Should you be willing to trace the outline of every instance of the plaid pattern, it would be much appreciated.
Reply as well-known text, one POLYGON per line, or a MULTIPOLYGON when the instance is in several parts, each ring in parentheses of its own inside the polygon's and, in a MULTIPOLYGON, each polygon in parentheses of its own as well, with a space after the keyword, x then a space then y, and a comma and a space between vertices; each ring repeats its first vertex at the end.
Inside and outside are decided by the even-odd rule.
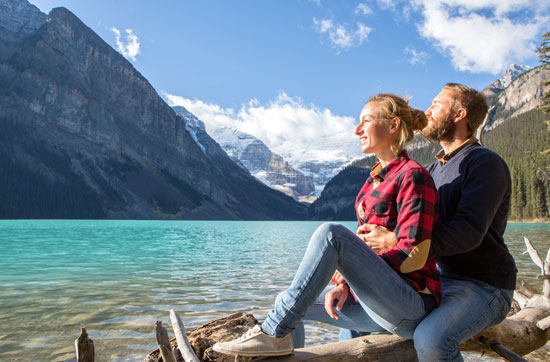
POLYGON ((428 172, 421 166, 414 161, 410 160, 407 152, 403 151, 398 157, 383 168, 378 163, 357 196, 356 203, 356 208, 359 225, 366 223, 383 226, 396 233, 397 244, 394 248, 379 255, 419 292, 429 290, 435 297, 438 305, 441 298, 441 285, 435 259, 429 256, 423 267, 415 271, 405 274, 400 272, 400 266, 418 244, 431 238, 432 229, 438 218, 438 194, 432 179, 428 172))

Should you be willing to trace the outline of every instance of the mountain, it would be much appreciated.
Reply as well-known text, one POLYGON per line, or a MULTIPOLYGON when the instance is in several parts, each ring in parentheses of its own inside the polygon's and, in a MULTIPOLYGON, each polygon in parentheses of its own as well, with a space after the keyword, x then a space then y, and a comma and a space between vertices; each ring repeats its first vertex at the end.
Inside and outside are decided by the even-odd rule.
MULTIPOLYGON (((550 131, 545 127, 543 114, 534 108, 543 103, 541 81, 550 79, 550 68, 541 66, 522 72, 526 67, 512 65, 504 72, 502 77, 481 91, 487 98, 491 112, 482 139, 486 146, 501 154, 511 169, 514 187, 511 217, 515 219, 543 217, 550 217, 550 146, 550 131)), ((309 207, 309 218, 317 220, 355 220, 354 204, 356 195, 368 176, 368 172, 377 160, 373 155, 354 162, 334 177, 326 186, 318 200, 309 207), (362 174, 357 169, 365 170, 362 174), (350 175, 358 175, 355 179, 350 175)), ((426 141, 417 140, 407 146, 411 158, 426 166, 432 162, 439 147, 426 141)))
POLYGON ((494 107, 490 113, 487 130, 492 129, 506 120, 519 115, 535 108, 543 102, 543 91, 541 83, 544 80, 550 79, 550 71, 541 66, 519 73, 518 70, 526 68, 512 65, 504 73, 501 79, 511 77, 512 73, 515 77, 512 82, 505 86, 501 80, 496 81, 482 90, 482 94, 486 95, 489 107, 494 107))
POLYGON ((217 129, 212 130, 211 135, 220 145, 234 161, 244 166, 253 175, 267 185, 301 201, 308 201, 315 191, 315 187, 311 176, 306 176, 301 172, 296 170, 279 155, 274 153, 259 139, 253 136, 229 127, 222 127, 217 129))
POLYGON ((3 171, 0 177, 0 218, 137 218, 220 219, 302 219, 306 208, 293 199, 262 184, 233 162, 213 140, 203 149, 194 140, 184 119, 165 103, 145 78, 120 54, 113 49, 66 8, 54 8, 47 17, 25 0, 0 0, 1 17, 0 44, 7 44, 0 49, 0 166, 3 171))
POLYGON ((25 1, 15 0, 2 0, 0 3, 0 40, 0 60, 5 59, 12 55, 18 45, 22 40, 30 35, 43 25, 46 20, 46 14, 42 13, 37 7, 25 1))
POLYGON ((353 164, 346 167, 327 183, 319 198, 309 207, 309 212, 308 217, 313 220, 332 220, 336 221, 349 220, 355 220, 356 216, 354 208, 356 197, 370 173, 371 168, 363 167, 353 164))

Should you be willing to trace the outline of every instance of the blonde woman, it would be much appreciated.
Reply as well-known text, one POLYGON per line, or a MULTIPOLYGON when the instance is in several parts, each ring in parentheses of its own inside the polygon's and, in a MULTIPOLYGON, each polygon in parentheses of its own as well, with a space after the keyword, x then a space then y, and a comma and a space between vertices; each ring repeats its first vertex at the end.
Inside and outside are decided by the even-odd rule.
POLYGON ((395 232, 397 243, 392 249, 379 254, 366 244, 362 234, 355 234, 345 227, 335 223, 325 223, 314 232, 291 286, 277 297, 274 308, 262 324, 255 327, 236 340, 216 344, 213 349, 221 353, 244 356, 270 356, 292 354, 295 346, 303 346, 303 333, 299 333, 302 319, 319 320, 344 328, 360 331, 388 331, 406 338, 412 338, 416 325, 439 303, 441 296, 441 285, 434 260, 429 255, 432 228, 437 217, 438 196, 431 177, 425 169, 408 157, 403 144, 413 139, 413 131, 423 129, 428 122, 423 111, 411 108, 403 98, 390 94, 380 94, 369 99, 360 114, 359 124, 355 130, 364 153, 374 153, 379 160, 357 196, 356 207, 359 226, 366 224, 380 225, 395 232), (336 286, 324 292, 331 279, 336 286))

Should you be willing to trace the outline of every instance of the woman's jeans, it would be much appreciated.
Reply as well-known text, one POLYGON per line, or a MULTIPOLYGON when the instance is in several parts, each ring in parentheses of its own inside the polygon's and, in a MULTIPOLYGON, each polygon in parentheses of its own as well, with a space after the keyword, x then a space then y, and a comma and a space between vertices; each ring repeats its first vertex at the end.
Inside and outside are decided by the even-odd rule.
MULTIPOLYGON (((413 338, 414 330, 426 315, 422 297, 379 256, 354 233, 342 225, 331 223, 324 223, 314 232, 292 283, 290 287, 278 295, 273 309, 262 324, 262 329, 267 333, 277 337, 282 337, 294 331, 304 318, 323 321, 340 327, 362 331, 387 331, 409 339, 413 338), (314 306, 316 299, 320 296, 332 277, 335 270, 339 270, 359 302, 355 303, 350 293, 338 320, 330 318, 320 303, 314 306)), ((303 346, 303 332, 300 340, 296 340, 295 347, 303 346)))

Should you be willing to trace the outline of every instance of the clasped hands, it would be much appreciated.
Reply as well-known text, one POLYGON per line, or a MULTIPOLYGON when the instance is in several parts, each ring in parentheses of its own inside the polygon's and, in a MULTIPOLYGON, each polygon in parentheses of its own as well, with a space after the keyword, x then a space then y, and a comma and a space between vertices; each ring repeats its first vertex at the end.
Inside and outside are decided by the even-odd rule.
MULTIPOLYGON (((363 240, 373 251, 380 254, 393 248, 397 244, 395 234, 383 226, 368 224, 364 224, 359 226, 356 232, 357 236, 363 240)), ((337 286, 327 293, 326 292, 324 305, 326 310, 330 317, 338 320, 339 318, 337 311, 341 311, 346 300, 349 294, 349 287, 342 276, 339 271, 335 271, 332 280, 337 283, 337 286), (336 307, 336 312, 334 309, 336 307)))

